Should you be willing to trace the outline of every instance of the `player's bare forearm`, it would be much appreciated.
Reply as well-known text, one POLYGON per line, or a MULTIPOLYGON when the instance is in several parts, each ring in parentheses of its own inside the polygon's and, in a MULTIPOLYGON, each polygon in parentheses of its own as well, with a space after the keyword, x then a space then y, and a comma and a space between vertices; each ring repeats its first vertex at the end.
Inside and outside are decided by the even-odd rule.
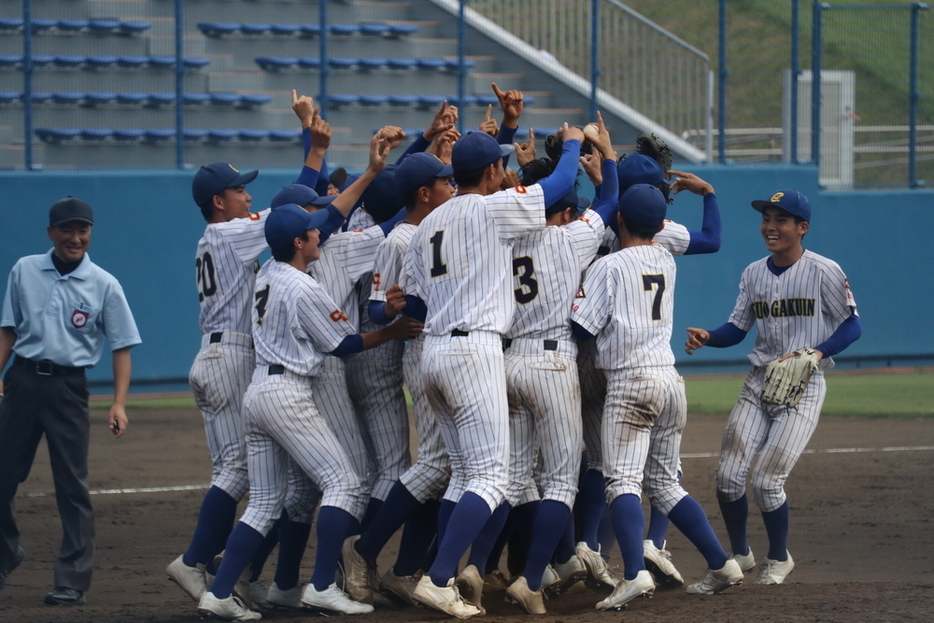
POLYGON ((406 306, 405 295, 397 283, 389 287, 386 291, 386 299, 384 309, 384 314, 390 318, 396 318, 406 306))
POLYGON ((368 166, 352 184, 337 196, 331 204, 344 215, 348 217, 352 209, 361 196, 363 192, 372 181, 385 167, 390 147, 382 137, 381 130, 375 134, 370 143, 370 154, 368 166))
POLYGON ((112 356, 114 379, 114 399, 109 416, 108 425, 115 437, 120 438, 126 433, 128 422, 125 410, 132 367, 130 348, 124 348, 113 351, 112 356))
POLYGON ((673 194, 677 194, 683 190, 687 190, 695 194, 702 196, 715 192, 714 187, 709 183, 694 174, 675 170, 668 170, 669 174, 679 176, 671 183, 671 190, 673 194))
POLYGON ((390 324, 386 326, 376 330, 360 334, 363 342, 363 350, 374 348, 392 340, 413 338, 420 334, 423 328, 423 324, 407 316, 401 316, 390 324))

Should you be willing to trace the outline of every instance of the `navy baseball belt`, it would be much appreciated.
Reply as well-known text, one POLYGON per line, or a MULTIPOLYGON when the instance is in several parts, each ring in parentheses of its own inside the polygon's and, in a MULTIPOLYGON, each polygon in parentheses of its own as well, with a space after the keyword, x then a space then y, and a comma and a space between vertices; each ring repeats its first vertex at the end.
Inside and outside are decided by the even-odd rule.
POLYGON ((77 367, 60 365, 48 360, 34 360, 17 355, 14 357, 14 365, 34 373, 41 376, 84 375, 86 367, 77 367))
MULTIPOLYGON (((558 340, 553 340, 547 339, 542 341, 543 350, 548 351, 556 351, 558 348, 558 340)), ((504 350, 508 349, 512 344, 512 339, 508 338, 504 338, 503 345, 504 350)))

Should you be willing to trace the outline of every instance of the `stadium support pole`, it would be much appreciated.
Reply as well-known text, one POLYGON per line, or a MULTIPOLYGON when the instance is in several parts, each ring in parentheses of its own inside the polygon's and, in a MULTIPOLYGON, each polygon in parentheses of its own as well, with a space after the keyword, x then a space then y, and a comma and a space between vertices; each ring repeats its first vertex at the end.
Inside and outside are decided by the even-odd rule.
POLYGON ((591 15, 591 82, 590 113, 589 120, 592 121, 596 120, 597 104, 597 94, 599 79, 602 73, 600 69, 599 44, 600 30, 599 26, 600 0, 592 0, 591 15))
POLYGON ((719 0, 719 51, 718 60, 719 68, 718 113, 718 133, 719 137, 718 158, 721 164, 726 164, 726 85, 729 72, 726 67, 727 59, 727 45, 726 0, 719 0))

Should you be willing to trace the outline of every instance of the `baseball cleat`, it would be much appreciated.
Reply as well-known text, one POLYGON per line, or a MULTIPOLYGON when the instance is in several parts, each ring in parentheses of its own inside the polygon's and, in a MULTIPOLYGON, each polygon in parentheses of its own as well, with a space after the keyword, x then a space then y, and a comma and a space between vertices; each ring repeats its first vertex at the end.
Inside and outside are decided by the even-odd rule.
POLYGON ((7 569, 0 572, 0 590, 2 590, 6 585, 7 580, 10 574, 22 563, 25 558, 25 553, 22 547, 18 546, 14 560, 11 566, 7 569))
POLYGON ((254 606, 263 609, 271 609, 273 605, 268 602, 267 598, 268 590, 261 578, 249 583, 249 589, 248 589, 250 600, 254 606))
POLYGON ((53 590, 47 593, 44 598, 44 603, 47 605, 74 606, 86 605, 86 600, 83 591, 67 587, 56 586, 53 590))
POLYGON ((621 579, 617 585, 609 596, 596 604, 596 609, 605 610, 616 610, 624 608, 629 602, 638 597, 643 596, 647 598, 651 598, 654 592, 655 586, 651 573, 644 569, 639 571, 634 579, 630 580, 621 579))
POLYGON ((497 569, 483 576, 484 586, 484 591, 491 592, 503 591, 508 587, 509 583, 504 573, 498 569, 497 569))
POLYGON ((192 600, 198 603, 206 592, 208 587, 206 581, 204 571, 204 565, 199 564, 194 567, 187 566, 183 561, 183 556, 181 555, 167 566, 166 570, 167 578, 178 585, 192 600))
POLYGON ((375 572, 370 568, 374 565, 369 563, 356 551, 355 544, 360 537, 359 535, 354 535, 345 539, 342 549, 343 575, 346 593, 355 601, 365 603, 373 603, 373 588, 370 581, 375 572))
POLYGON ((587 568, 577 555, 573 555, 564 563, 555 563, 553 567, 559 578, 559 584, 551 586, 545 589, 546 595, 553 596, 568 591, 573 585, 584 580, 588 573, 587 568))
POLYGON ((399 576, 394 574, 390 569, 383 577, 380 583, 380 589, 383 594, 409 605, 418 605, 413 596, 413 593, 418 583, 418 578, 414 576, 399 576))
MULTIPOLYGON (((251 567, 248 564, 237 580, 234 587, 233 592, 243 603, 247 609, 252 609, 254 606, 252 599, 250 576, 252 575, 251 567)), ((224 551, 214 557, 213 563, 215 571, 219 570, 223 561, 224 551)))
POLYGON ((454 583, 454 578, 450 579, 445 587, 436 587, 428 575, 424 575, 419 581, 413 594, 414 599, 420 604, 440 611, 460 619, 466 619, 481 614, 481 610, 475 606, 466 602, 460 595, 454 583))
POLYGON ((744 573, 748 573, 755 569, 756 563, 754 555, 751 549, 747 545, 747 554, 743 555, 737 554, 733 554, 732 557, 737 562, 744 573))
POLYGON ((505 598, 507 602, 517 605, 529 614, 547 614, 544 604, 543 590, 532 591, 528 586, 526 578, 520 575, 506 590, 505 598))
POLYGON ((460 594, 467 603, 472 605, 479 609, 480 614, 485 614, 485 610, 482 606, 482 600, 483 580, 479 573, 478 568, 474 565, 467 565, 455 579, 455 584, 460 594))
POLYGON ((596 590, 600 590, 615 589, 617 582, 608 569, 606 562, 602 557, 599 552, 591 549, 586 542, 582 541, 576 544, 576 553, 578 557, 584 564, 588 571, 588 579, 593 581, 587 585, 596 590))
POLYGON ((738 563, 732 558, 728 558, 726 563, 720 570, 715 570, 707 569, 704 578, 698 583, 689 585, 686 590, 689 594, 701 594, 710 595, 718 593, 733 586, 742 585, 743 577, 743 573, 738 563))
POLYGON ((282 608, 301 609, 303 608, 301 600, 302 588, 298 586, 285 590, 280 589, 274 581, 270 586, 266 595, 266 602, 273 608, 282 608))
POLYGON ((232 595, 224 599, 219 599, 207 590, 199 601, 198 610, 199 615, 206 618, 215 618, 230 621, 247 621, 262 620, 262 615, 245 607, 240 599, 234 595, 232 595))
POLYGON ((765 585, 782 584, 787 576, 793 569, 795 565, 790 553, 786 549, 787 560, 781 561, 766 558, 761 565, 758 578, 755 583, 765 585))
POLYGON ((667 587, 683 586, 683 578, 671 561, 671 554, 668 550, 664 549, 664 543, 661 549, 657 548, 652 540, 644 540, 644 557, 646 569, 650 571, 659 585, 667 587))
POLYGON ((359 602, 352 599, 333 582, 328 588, 323 591, 316 590, 313 584, 309 583, 302 594, 301 601, 305 607, 328 612, 352 615, 353 614, 363 614, 373 612, 374 609, 372 605, 359 602))

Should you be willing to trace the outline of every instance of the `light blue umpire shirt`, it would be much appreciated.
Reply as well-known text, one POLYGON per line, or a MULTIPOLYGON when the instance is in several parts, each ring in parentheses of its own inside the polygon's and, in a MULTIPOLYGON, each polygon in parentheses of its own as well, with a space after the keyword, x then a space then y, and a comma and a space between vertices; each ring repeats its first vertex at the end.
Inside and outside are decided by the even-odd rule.
POLYGON ((109 341, 112 351, 142 343, 139 333, 122 288, 117 279, 92 262, 87 253, 75 270, 62 277, 54 267, 51 249, 47 254, 27 256, 17 261, 10 273, 4 299, 0 326, 11 328, 17 335, 13 350, 16 355, 35 360, 49 360, 58 365, 77 367, 90 367, 96 364, 102 355, 105 339, 109 341))

